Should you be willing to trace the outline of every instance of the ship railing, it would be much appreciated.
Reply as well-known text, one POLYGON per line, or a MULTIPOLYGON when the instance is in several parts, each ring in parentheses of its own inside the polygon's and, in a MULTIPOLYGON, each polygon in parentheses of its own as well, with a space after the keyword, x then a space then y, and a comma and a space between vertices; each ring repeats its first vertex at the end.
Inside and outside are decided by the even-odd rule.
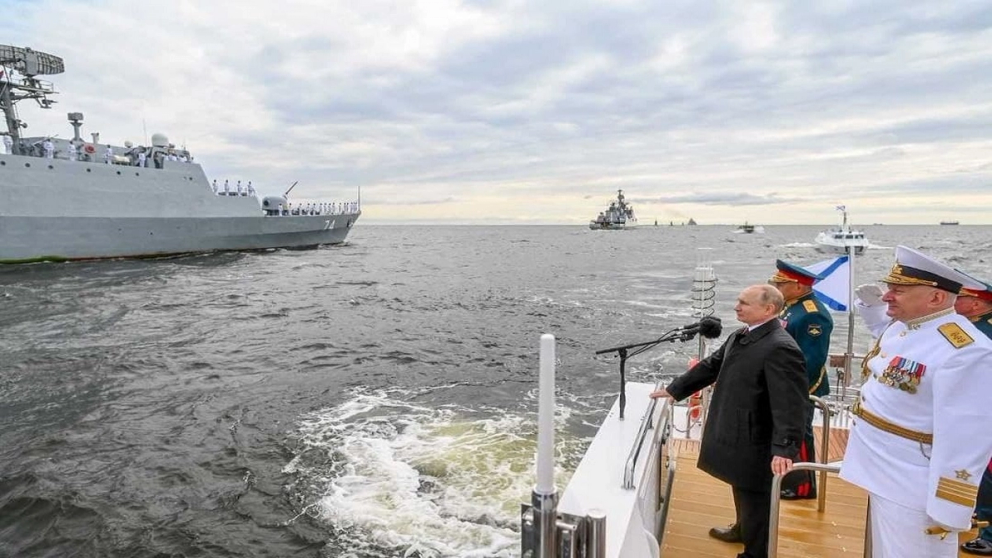
MULTIPOLYGON (((656 430, 653 424, 653 418, 659 399, 653 399, 642 417, 639 428, 625 464, 622 488, 627 489, 633 489, 635 468, 648 434, 651 430, 661 433, 661 444, 667 438, 668 426, 671 422, 673 415, 670 402, 667 398, 663 398, 661 415, 656 430)), ((660 381, 655 384, 655 392, 663 387, 660 381)))
MULTIPOLYGON (((767 557, 772 558, 778 558, 779 523, 781 495, 781 484, 785 475, 777 474, 772 478, 771 491, 771 499, 769 515, 769 536, 767 557)), ((793 464, 792 471, 818 471, 824 474, 828 472, 840 473, 840 465, 829 465, 818 463, 801 462, 793 464)), ((870 544, 868 538, 871 529, 866 529, 866 551, 870 544)))
MULTIPOLYGON (((802 462, 793 464, 792 471, 813 471, 819 473, 817 504, 817 512, 822 514, 826 509, 828 473, 840 473, 840 465, 827 464, 830 435, 830 421, 832 413, 829 403, 822 398, 810 395, 809 398, 812 403, 820 408, 822 416, 822 433, 819 463, 802 462)), ((769 516, 769 537, 768 554, 769 558, 776 558, 778 553, 778 538, 781 492, 781 484, 785 474, 776 474, 773 478, 771 489, 771 502, 769 516)), ((870 529, 866 529, 865 556, 870 556, 870 529)))
MULTIPOLYGON (((810 394, 809 399, 812 403, 820 408, 822 417, 822 432, 819 459, 820 464, 826 465, 828 459, 830 435, 831 409, 829 405, 824 399, 811 395, 810 394)), ((828 478, 826 470, 820 470, 818 489, 818 495, 817 510, 822 513, 825 510, 828 478)))

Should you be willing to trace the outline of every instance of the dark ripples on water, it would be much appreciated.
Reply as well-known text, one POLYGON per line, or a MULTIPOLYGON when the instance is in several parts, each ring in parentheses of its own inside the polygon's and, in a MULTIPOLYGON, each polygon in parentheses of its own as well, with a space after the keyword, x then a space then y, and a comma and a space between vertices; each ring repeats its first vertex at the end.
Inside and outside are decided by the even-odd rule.
MULTIPOLYGON (((616 361, 592 358, 593 350, 621 342, 649 339, 691 319, 686 304, 697 247, 707 247, 720 279, 719 314, 732 323, 730 305, 740 287, 767 279, 775 256, 807 263, 824 259, 810 247, 816 227, 769 227, 766 235, 732 235, 724 227, 653 228, 617 233, 590 231, 575 227, 357 227, 348 245, 312 251, 214 255, 177 259, 0 267, 0 556, 349 556, 430 555, 428 551, 384 545, 355 548, 341 526, 313 512, 320 484, 286 469, 291 461, 325 473, 334 470, 334 453, 301 446, 300 420, 368 391, 399 393, 411 405, 497 418, 510 411, 532 413, 538 335, 549 331, 559 336, 559 384, 563 399, 573 407, 567 426, 573 438, 586 439, 614 396, 616 361)), ((877 227, 868 233, 880 247, 908 241, 978 274, 992 275, 992 264, 985 259, 989 227, 877 227)), ((677 371, 692 349, 673 345, 632 361, 632 378, 655 377, 661 364, 677 371)), ((879 277, 890 264, 891 249, 871 250, 861 269, 865 277, 879 277)), ((471 521, 501 523, 486 513, 471 521)), ((859 328, 859 350, 868 343, 859 328)))

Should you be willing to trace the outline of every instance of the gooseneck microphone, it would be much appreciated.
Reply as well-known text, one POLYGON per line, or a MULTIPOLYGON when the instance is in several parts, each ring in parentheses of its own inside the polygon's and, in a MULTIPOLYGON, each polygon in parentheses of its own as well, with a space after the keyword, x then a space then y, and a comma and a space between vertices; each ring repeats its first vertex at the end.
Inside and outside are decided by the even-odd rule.
POLYGON ((684 326, 680 328, 681 340, 686 341, 690 339, 697 333, 703 337, 710 339, 718 338, 722 332, 722 323, 719 317, 712 316, 707 316, 695 323, 684 326))

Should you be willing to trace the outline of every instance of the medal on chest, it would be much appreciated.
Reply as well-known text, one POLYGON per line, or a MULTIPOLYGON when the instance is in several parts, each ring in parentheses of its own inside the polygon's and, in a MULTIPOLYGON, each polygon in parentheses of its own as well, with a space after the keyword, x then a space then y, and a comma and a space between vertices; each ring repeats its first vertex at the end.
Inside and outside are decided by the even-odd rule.
POLYGON ((926 365, 896 355, 884 370, 878 381, 883 384, 911 394, 917 393, 918 387, 926 370, 926 365))

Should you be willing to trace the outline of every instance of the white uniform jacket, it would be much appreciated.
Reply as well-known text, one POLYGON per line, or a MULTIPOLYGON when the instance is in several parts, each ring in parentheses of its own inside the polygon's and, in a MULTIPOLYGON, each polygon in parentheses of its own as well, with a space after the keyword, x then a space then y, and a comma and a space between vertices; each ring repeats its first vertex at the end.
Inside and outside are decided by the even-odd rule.
POLYGON ((925 511, 930 518, 945 527, 962 530, 969 529, 979 482, 992 454, 992 430, 988 426, 992 413, 992 340, 980 332, 965 318, 953 313, 940 313, 910 323, 896 322, 886 329, 866 366, 870 376, 861 387, 861 405, 863 409, 897 426, 933 435, 932 445, 898 436, 855 417, 841 472, 841 477, 871 492, 908 507, 925 511))

